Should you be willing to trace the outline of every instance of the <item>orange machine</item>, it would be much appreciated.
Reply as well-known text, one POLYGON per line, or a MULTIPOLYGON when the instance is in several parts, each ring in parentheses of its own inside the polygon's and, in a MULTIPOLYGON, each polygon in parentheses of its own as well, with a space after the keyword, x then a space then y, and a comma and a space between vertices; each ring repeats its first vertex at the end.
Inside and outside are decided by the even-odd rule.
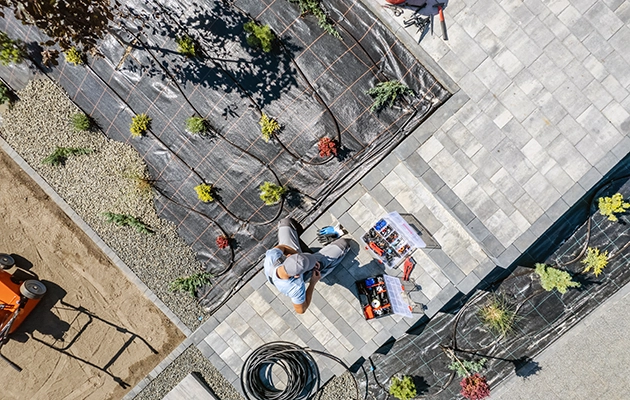
MULTIPOLYGON (((0 348, 8 341, 8 335, 16 330, 37 304, 41 298, 46 292, 46 288, 44 284, 38 280, 32 279, 21 280, 6 270, 14 266, 15 262, 11 256, 4 254, 0 254, 0 348)), ((14 368, 21 371, 19 367, 0 354, 0 357, 6 361, 14 368)))

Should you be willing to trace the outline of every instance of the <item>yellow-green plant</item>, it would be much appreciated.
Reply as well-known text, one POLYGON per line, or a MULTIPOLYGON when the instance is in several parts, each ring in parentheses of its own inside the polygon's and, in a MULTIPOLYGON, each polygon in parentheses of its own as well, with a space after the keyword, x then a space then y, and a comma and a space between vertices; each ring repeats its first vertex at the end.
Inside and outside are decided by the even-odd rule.
POLYGON ((278 132, 281 128, 278 122, 274 119, 270 117, 263 113, 259 122, 261 129, 263 139, 266 142, 268 142, 274 134, 278 132))
POLYGON ((286 191, 286 188, 267 181, 263 183, 260 187, 260 199, 267 205, 273 205, 277 203, 281 200, 282 196, 286 191))
POLYGON ((615 214, 619 214, 624 212, 630 207, 630 203, 624 202, 623 200, 623 196, 621 193, 617 193, 610 197, 602 197, 598 199, 599 211, 601 215, 608 217, 608 220, 613 222, 618 221, 618 219, 615 214))
POLYGON ((182 277, 178 278, 171 283, 170 288, 171 291, 180 291, 187 292, 192 296, 190 297, 195 297, 196 292, 197 288, 211 283, 212 274, 205 272, 194 274, 186 277, 182 277))
POLYGON ((204 134, 207 130, 207 122, 204 118, 197 116, 191 116, 186 121, 186 128, 190 133, 197 134, 204 134))
POLYGON ((143 113, 136 115, 132 118, 132 122, 130 126, 130 131, 133 137, 138 137, 142 136, 144 132, 148 129, 152 118, 143 113))
POLYGON ((491 296, 488 302, 478 311, 478 315, 482 323, 491 331, 502 336, 510 333, 513 329, 517 317, 515 307, 502 295, 495 294, 491 296))
POLYGON ((10 39, 8 35, 0 30, 0 64, 5 66, 11 63, 18 64, 22 62, 24 54, 20 42, 10 39))
POLYGON ((391 377, 391 384, 389 389, 389 393, 396 398, 400 400, 408 400, 416 397, 417 393, 415 385, 411 377, 409 376, 405 376, 401 379, 395 376, 391 377))
POLYGON ((557 289, 562 294, 566 293, 567 289, 571 287, 581 287, 580 283, 573 281, 571 276, 568 272, 553 268, 541 263, 535 263, 535 273, 539 276, 543 289, 550 291, 557 289))
POLYGON ((249 21, 243 25, 243 29, 248 34, 246 40, 249 45, 254 48, 261 48, 265 52, 271 52, 273 45, 273 43, 276 38, 275 34, 271 30, 270 25, 265 25, 259 24, 254 21, 249 21))
POLYGON ((72 47, 66 52, 65 53, 65 58, 68 63, 75 65, 80 65, 84 64, 84 55, 76 47, 72 47))
POLYGON ((585 265, 585 269, 582 271, 585 273, 592 271, 596 277, 597 277, 608 264, 608 251, 600 252, 598 248, 594 248, 588 247, 586 257, 580 262, 585 265))
POLYGON ((201 185, 197 185, 194 189, 196 192, 199 200, 203 202, 212 202, 214 199, 212 193, 212 185, 204 184, 199 184, 201 185))
POLYGON ((90 117, 83 113, 77 113, 72 115, 71 120, 73 127, 77 130, 82 131, 86 131, 90 129, 91 127, 91 121, 90 117))
POLYGON ((177 37, 176 41, 178 45, 178 52, 181 54, 192 58, 196 56, 196 49, 194 41, 191 37, 187 36, 177 37))

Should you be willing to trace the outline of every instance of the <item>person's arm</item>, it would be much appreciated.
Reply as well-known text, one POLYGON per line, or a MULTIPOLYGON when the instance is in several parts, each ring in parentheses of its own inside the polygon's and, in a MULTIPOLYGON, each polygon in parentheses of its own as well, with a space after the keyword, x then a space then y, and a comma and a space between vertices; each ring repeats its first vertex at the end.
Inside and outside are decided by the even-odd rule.
POLYGON ((279 245, 274 248, 276 248, 281 250, 285 256, 291 255, 293 254, 297 254, 298 252, 294 249, 288 246, 279 244, 279 245))
POLYGON ((308 287, 306 291, 306 298, 304 302, 300 304, 294 304, 294 308, 297 313, 301 314, 305 313, 311 302, 316 283, 320 280, 321 276, 319 269, 313 269, 311 279, 308 287))

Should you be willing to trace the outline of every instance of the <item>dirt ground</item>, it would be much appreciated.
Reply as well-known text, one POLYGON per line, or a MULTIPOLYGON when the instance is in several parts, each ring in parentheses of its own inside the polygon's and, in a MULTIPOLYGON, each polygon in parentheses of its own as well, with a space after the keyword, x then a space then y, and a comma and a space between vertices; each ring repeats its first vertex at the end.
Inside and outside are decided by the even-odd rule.
POLYGON ((0 253, 12 254, 19 266, 28 269, 47 285, 48 292, 32 313, 2 349, 2 354, 21 367, 24 371, 18 372, 0 359, 0 396, 2 400, 25 399, 31 400, 118 399, 143 378, 184 339, 184 335, 125 277, 95 245, 56 205, 4 152, 0 151, 0 253))

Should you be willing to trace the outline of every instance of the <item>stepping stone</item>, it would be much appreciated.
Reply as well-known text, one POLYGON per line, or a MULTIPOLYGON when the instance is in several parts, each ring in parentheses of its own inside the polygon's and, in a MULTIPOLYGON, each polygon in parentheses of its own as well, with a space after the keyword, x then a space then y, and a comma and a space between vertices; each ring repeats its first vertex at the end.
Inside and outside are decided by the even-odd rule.
POLYGON ((216 396, 212 394, 203 382, 195 375, 189 373, 186 377, 165 396, 162 400, 219 400, 216 396))

